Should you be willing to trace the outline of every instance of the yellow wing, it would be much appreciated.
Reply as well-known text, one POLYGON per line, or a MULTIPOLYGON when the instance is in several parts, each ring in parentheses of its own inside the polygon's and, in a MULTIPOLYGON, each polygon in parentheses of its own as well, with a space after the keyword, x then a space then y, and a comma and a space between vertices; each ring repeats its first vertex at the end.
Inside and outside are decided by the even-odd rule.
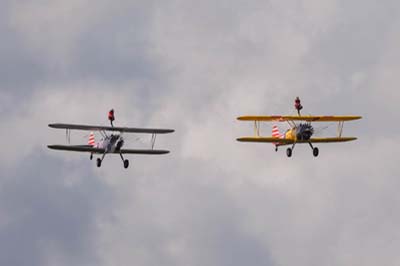
MULTIPOLYGON (((251 142, 272 143, 276 143, 284 145, 287 144, 293 144, 295 140, 289 139, 284 139, 272 137, 241 137, 236 140, 242 142, 251 142)), ((343 142, 352 141, 358 139, 355 137, 330 137, 328 138, 312 138, 308 141, 300 140, 296 141, 296 143, 309 143, 307 142, 316 143, 326 143, 339 142, 343 142)))
POLYGON ((273 115, 271 116, 241 116, 237 118, 238 120, 243 121, 275 121, 279 122, 290 121, 295 121, 324 122, 345 121, 355 120, 363 118, 360 116, 309 116, 311 115, 305 116, 299 116, 273 115))
MULTIPOLYGON (((312 138, 309 140, 313 143, 326 143, 339 142, 343 142, 352 141, 358 139, 355 137, 330 137, 326 138, 312 138)), ((307 141, 302 141, 305 142, 309 142, 307 141)))
POLYGON ((287 144, 293 144, 294 142, 294 141, 289 139, 285 139, 273 137, 256 137, 252 136, 254 137, 243 137, 237 138, 237 141, 244 142, 257 142, 272 143, 287 144))

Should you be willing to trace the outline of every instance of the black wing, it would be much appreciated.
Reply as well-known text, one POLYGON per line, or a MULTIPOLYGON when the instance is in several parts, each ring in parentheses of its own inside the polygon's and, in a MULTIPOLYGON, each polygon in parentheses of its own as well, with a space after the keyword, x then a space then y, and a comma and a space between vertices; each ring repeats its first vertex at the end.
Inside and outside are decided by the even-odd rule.
POLYGON ((105 151, 106 150, 101 148, 97 148, 87 145, 48 145, 48 148, 56 150, 72 151, 81 152, 100 153, 104 153, 105 151))
POLYGON ((49 127, 59 129, 83 130, 94 131, 115 131, 131 133, 140 133, 159 134, 163 134, 175 132, 174 131, 173 129, 166 129, 144 128, 137 128, 121 127, 99 126, 89 125, 69 124, 55 123, 53 124, 49 124, 49 127))
MULTIPOLYGON (((87 145, 48 145, 48 148, 56 150, 83 152, 98 153, 103 154, 106 150, 102 148, 97 148, 87 145)), ((118 153, 127 154, 140 154, 155 155, 166 154, 170 152, 167 150, 163 150, 141 149, 122 149, 119 151, 115 151, 112 153, 120 154, 118 153)))
MULTIPOLYGON (((154 155, 158 155, 170 153, 169 152, 168 150, 161 150, 143 149, 121 149, 121 151, 119 151, 123 154, 141 154, 154 155)), ((115 153, 119 153, 120 152, 113 152, 115 153)))

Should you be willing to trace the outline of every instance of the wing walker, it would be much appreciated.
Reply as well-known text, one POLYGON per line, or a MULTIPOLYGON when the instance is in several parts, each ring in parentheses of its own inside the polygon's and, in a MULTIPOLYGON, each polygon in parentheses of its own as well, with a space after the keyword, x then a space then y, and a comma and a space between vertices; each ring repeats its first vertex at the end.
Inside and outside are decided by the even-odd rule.
POLYGON ((313 155, 317 157, 319 153, 319 149, 312 144, 318 143, 327 143, 346 142, 356 140, 356 137, 342 137, 344 122, 348 121, 361 119, 361 116, 315 116, 307 115, 305 116, 301 115, 302 106, 299 97, 297 97, 294 105, 298 115, 281 115, 259 116, 241 116, 236 119, 243 121, 254 121, 254 136, 244 137, 237 138, 237 141, 243 142, 272 143, 275 147, 275 151, 278 151, 278 147, 288 145, 292 145, 286 149, 287 156, 291 157, 296 144, 309 144, 312 150, 313 155), (337 132, 337 136, 333 137, 313 137, 314 129, 311 123, 313 122, 338 122, 337 132), (284 133, 280 135, 278 127, 274 124, 272 128, 272 136, 262 136, 260 133, 260 122, 287 122, 290 128, 284 133), (295 123, 298 121, 305 121, 300 123, 295 123))

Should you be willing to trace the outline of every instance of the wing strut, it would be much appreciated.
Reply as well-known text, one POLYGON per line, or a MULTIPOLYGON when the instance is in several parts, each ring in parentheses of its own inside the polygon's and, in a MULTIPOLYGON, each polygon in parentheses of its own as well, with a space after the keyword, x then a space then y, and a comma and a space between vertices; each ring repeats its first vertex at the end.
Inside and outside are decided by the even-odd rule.
POLYGON ((260 122, 258 121, 254 121, 254 132, 255 136, 259 137, 260 135, 260 122))
POLYGON ((296 126, 295 122, 291 120, 287 120, 287 122, 291 128, 295 128, 296 126))
POLYGON ((70 143, 70 137, 71 133, 70 129, 67 128, 66 131, 66 140, 69 145, 70 143))
POLYGON ((152 134, 151 142, 152 148, 153 151, 154 149, 154 147, 156 139, 157 134, 152 134))
POLYGON ((99 130, 99 131, 103 138, 106 138, 107 136, 107 135, 106 131, 102 130, 99 130))
POLYGON ((342 135, 344 122, 345 121, 339 121, 338 126, 337 132, 338 134, 339 139, 342 135))

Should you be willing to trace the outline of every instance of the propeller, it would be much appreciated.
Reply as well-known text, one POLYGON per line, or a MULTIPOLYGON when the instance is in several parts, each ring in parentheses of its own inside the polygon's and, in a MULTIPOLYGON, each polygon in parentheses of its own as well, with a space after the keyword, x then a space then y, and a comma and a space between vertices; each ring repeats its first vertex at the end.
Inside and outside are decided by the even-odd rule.
POLYGON ((315 127, 314 134, 316 135, 320 135, 322 132, 326 130, 333 125, 335 125, 335 123, 331 123, 325 126, 321 126, 315 127))

